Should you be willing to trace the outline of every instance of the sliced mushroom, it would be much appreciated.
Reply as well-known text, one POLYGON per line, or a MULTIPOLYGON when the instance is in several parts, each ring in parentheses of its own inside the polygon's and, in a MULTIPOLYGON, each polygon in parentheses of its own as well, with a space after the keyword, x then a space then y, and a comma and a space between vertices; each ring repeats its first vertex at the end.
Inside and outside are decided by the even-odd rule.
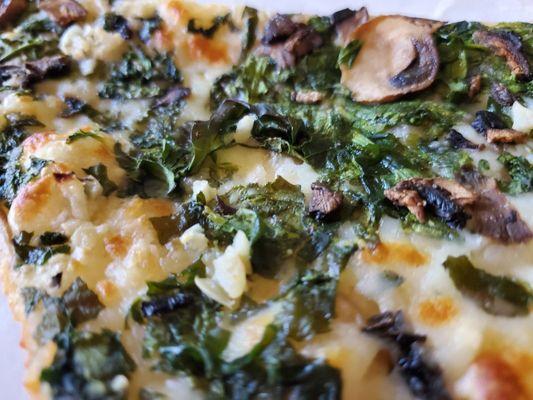
POLYGON ((421 222, 426 222, 426 212, 429 212, 453 227, 460 228, 464 227, 469 216, 464 210, 464 207, 474 202, 476 196, 473 192, 453 181, 441 178, 430 179, 418 178, 413 178, 399 183, 394 187, 383 192, 387 198, 397 205, 407 207, 417 218, 421 222))
POLYGON ((366 7, 363 7, 357 11, 348 9, 341 10, 335 13, 331 16, 331 20, 336 30, 337 34, 340 39, 341 43, 346 45, 350 40, 350 38, 354 31, 361 25, 369 21, 369 16, 366 7))
POLYGON ((263 38, 263 43, 270 43, 260 47, 257 52, 262 55, 268 55, 282 68, 290 67, 295 65, 299 59, 308 54, 323 44, 323 40, 320 34, 310 26, 303 24, 295 24, 296 29, 287 37, 286 32, 292 31, 289 29, 284 30, 283 34, 279 33, 276 35, 268 33, 268 26, 265 30, 265 35, 263 38))
POLYGON ((277 14, 269 20, 265 27, 264 34, 261 40, 263 44, 272 44, 286 40, 289 37, 298 29, 298 25, 287 15, 281 14, 277 14))
POLYGON ((515 99, 514 95, 511 93, 507 87, 500 83, 494 83, 491 87, 490 94, 493 99, 499 104, 503 106, 510 106, 514 103, 515 99))
POLYGON ((2 26, 13 22, 27 7, 27 0, 3 0, 0 5, 0 26, 2 26))
POLYGON ((472 142, 464 137, 461 133, 454 129, 451 129, 447 137, 447 140, 451 148, 456 149, 480 149, 484 146, 472 142))
POLYGON ((486 138, 489 143, 506 144, 512 144, 523 143, 527 140, 528 134, 515 130, 511 129, 488 129, 486 132, 486 138))
POLYGON ((28 87, 37 82, 49 77, 57 76, 68 71, 70 67, 70 59, 66 56, 58 55, 56 56, 44 57, 38 60, 24 63, 23 65, 4 65, 0 66, 0 81, 4 82, 9 80, 12 86, 18 86, 24 88, 28 87))
POLYGON ((322 92, 314 91, 299 91, 291 93, 291 99, 297 103, 306 104, 317 104, 321 102, 324 98, 324 94, 322 92))
POLYGON ((392 101, 403 95, 424 89, 431 85, 436 77, 439 65, 439 56, 432 33, 442 26, 442 22, 424 19, 410 18, 402 16, 382 16, 370 20, 355 30, 349 39, 362 41, 362 46, 356 58, 351 67, 342 66, 342 84, 351 90, 354 100, 364 103, 379 103, 392 101))
POLYGON ((533 238, 533 233, 526 223, 522 220, 518 212, 509 202, 505 196, 500 192, 494 179, 485 177, 474 170, 463 171, 459 178, 459 183, 477 194, 475 201, 468 206, 468 211, 471 216, 468 227, 472 231, 506 244, 527 242, 533 238))
POLYGON ((75 22, 85 19, 87 12, 85 8, 75 0, 41 0, 38 5, 39 9, 43 10, 54 22, 63 27, 75 22))
POLYGON ((503 30, 493 31, 478 30, 473 35, 473 39, 475 43, 488 47, 490 49, 498 56, 504 57, 513 74, 518 78, 527 80, 531 79, 530 68, 528 60, 522 51, 522 43, 519 36, 512 32, 503 30))
POLYGON ((312 197, 309 206, 309 213, 317 219, 321 220, 332 219, 342 207, 343 197, 342 193, 333 191, 322 184, 316 182, 311 185, 312 193, 312 197))

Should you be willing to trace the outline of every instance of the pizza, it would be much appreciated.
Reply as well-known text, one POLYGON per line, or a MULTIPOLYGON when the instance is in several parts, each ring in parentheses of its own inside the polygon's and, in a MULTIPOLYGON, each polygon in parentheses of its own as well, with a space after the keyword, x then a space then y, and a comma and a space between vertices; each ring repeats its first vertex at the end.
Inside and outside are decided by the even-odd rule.
POLYGON ((0 6, 0 218, 0 278, 14 316, 23 326, 22 345, 27 352, 25 386, 32 399, 166 399, 533 400, 533 80, 533 23, 517 22, 490 24, 464 21, 452 23, 398 15, 372 15, 372 9, 344 9, 327 16, 267 13, 248 7, 209 6, 177 0, 4 0, 0 6))

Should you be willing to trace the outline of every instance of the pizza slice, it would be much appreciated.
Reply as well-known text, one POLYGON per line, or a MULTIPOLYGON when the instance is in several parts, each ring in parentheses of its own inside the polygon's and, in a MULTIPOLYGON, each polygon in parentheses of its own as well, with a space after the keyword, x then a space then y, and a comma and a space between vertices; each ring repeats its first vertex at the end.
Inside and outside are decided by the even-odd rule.
POLYGON ((14 315, 23 325, 22 345, 28 353, 25 385, 32 399, 414 399, 525 400, 533 398, 533 194, 531 134, 533 127, 533 24, 517 22, 492 25, 474 22, 451 23, 397 15, 374 16, 365 9, 343 9, 329 16, 270 14, 248 7, 205 6, 178 0, 40 0, 5 0, 0 7, 0 114, 1 275, 3 287, 14 315))

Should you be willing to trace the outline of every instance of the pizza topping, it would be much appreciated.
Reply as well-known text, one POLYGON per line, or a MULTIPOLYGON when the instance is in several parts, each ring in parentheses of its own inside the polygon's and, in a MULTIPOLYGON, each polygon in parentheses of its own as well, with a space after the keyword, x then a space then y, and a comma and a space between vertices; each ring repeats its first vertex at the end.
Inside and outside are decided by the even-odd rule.
POLYGON ((479 268, 476 268, 466 256, 448 257, 444 264, 444 266, 448 271, 452 280, 457 288, 465 295, 472 299, 487 312, 494 315, 509 316, 527 315, 533 302, 533 292, 524 284, 519 281, 509 277, 492 275, 479 268))
POLYGON ((26 88, 35 83, 51 77, 56 77, 70 71, 70 59, 66 56, 58 55, 54 56, 44 57, 34 61, 30 61, 20 65, 9 65, 9 64, 0 66, 0 81, 9 81, 10 85, 26 88))
POLYGON ((453 149, 481 149, 483 146, 472 142, 464 137, 461 133, 454 129, 451 129, 447 137, 448 142, 453 149))
POLYGON ((120 15, 112 13, 107 13, 104 17, 104 22, 103 27, 105 31, 110 32, 117 32, 125 40, 129 40, 132 36, 132 32, 129 27, 127 19, 120 15))
POLYGON ((475 118, 471 125, 478 133, 485 135, 488 129, 505 129, 507 128, 506 124, 502 120, 496 113, 482 110, 483 111, 476 111, 475 118))
POLYGON ((136 367, 135 363, 123 347, 119 335, 109 330, 103 330, 99 333, 70 329, 66 329, 54 339, 57 345, 57 349, 52 364, 41 372, 40 380, 49 384, 53 398, 83 398, 92 399, 96 398, 121 399, 126 397, 129 385, 129 377, 136 367))
POLYGON ((385 340, 390 345, 391 351, 394 355, 396 367, 412 393, 416 398, 432 400, 450 400, 451 397, 446 388, 440 367, 428 359, 423 344, 427 337, 408 331, 401 311, 393 312, 388 311, 372 317, 367 321, 367 325, 363 328, 363 332, 373 335, 385 340))
POLYGON ((426 88, 432 84, 436 77, 439 65, 439 57, 432 33, 442 25, 442 23, 429 20, 410 18, 399 16, 384 16, 375 18, 356 29, 351 38, 359 40, 363 43, 361 50, 351 67, 342 66, 342 84, 351 90, 354 100, 365 103, 384 102, 391 101, 405 94, 418 91, 426 88), (380 60, 379 68, 376 64, 376 60, 380 60))
POLYGON ((485 177, 473 170, 464 171, 459 178, 460 183, 471 190, 476 192, 479 195, 469 209, 471 216, 469 228, 473 231, 506 244, 527 242, 533 238, 533 233, 526 223, 522 220, 517 210, 511 205, 507 199, 498 189, 494 179, 485 177))
POLYGON ((0 6, 0 26, 8 24, 14 22, 17 17, 26 9, 28 4, 27 0, 3 0, 0 6))
POLYGON ((472 76, 469 81, 468 96, 471 100, 472 99, 481 91, 482 83, 482 76, 479 74, 475 74, 477 75, 472 76))
POLYGON ((33 236, 33 233, 23 231, 13 238, 13 243, 19 262, 15 267, 17 268, 25 264, 44 265, 54 254, 69 254, 71 249, 69 245, 65 244, 66 240, 53 242, 47 241, 47 235, 45 234, 41 235, 39 239, 39 245, 35 246, 30 244, 33 236))
POLYGON ((342 207, 343 197, 342 193, 333 191, 320 183, 316 182, 311 185, 312 193, 312 197, 309 206, 309 213, 319 220, 331 219, 340 209, 342 207))
POLYGON ((189 20, 187 27, 187 32, 194 34, 199 34, 208 39, 211 39, 219 29, 221 26, 226 25, 230 27, 230 29, 235 29, 233 22, 231 18, 231 14, 226 14, 222 16, 217 16, 213 19, 210 27, 205 28, 196 26, 196 20, 194 19, 189 20))
POLYGON ((505 166, 509 179, 499 182, 500 187, 507 192, 513 195, 521 193, 525 193, 533 191, 533 166, 525 157, 519 156, 515 156, 507 152, 503 152, 499 155, 497 160, 505 166))
POLYGON ((40 9, 47 13, 50 18, 59 25, 64 27, 74 22, 80 21, 86 18, 87 12, 84 7, 75 0, 40 0, 38 6, 40 9))
POLYGON ((331 20, 342 43, 347 43, 355 30, 361 25, 365 23, 369 20, 369 16, 366 7, 363 7, 356 11, 349 9, 341 10, 335 13, 331 16, 331 20))
POLYGON ((221 196, 217 195, 215 197, 216 202, 215 211, 223 215, 232 215, 236 213, 237 209, 227 204, 221 196))
POLYGON ((491 97, 499 104, 503 106, 512 106, 515 101, 515 96, 511 93, 507 87, 500 83, 495 83, 491 86, 490 93, 491 97))
POLYGON ((453 227, 464 227, 469 216, 464 212, 464 206, 468 205, 473 203, 476 197, 474 193, 454 181, 440 178, 431 179, 413 178, 399 183, 394 187, 385 191, 385 196, 395 204, 408 207, 411 212, 417 217, 420 222, 426 222, 425 212, 429 212, 453 227))
POLYGON ((522 143, 526 141, 528 137, 527 133, 520 132, 513 129, 486 129, 486 138, 489 143, 506 144, 511 144, 522 143))
POLYGON ((522 42, 519 36, 510 31, 504 30, 493 31, 479 30, 473 34, 473 39, 475 43, 488 47, 497 55, 505 58, 508 65, 514 75, 519 79, 527 80, 531 79, 529 62, 523 52, 522 42))
POLYGON ((322 36, 312 27, 301 23, 297 24, 292 21, 289 16, 278 14, 267 24, 262 40, 263 46, 259 50, 259 54, 270 56, 281 68, 293 67, 302 57, 310 53, 314 50, 322 46, 323 42, 322 36))
POLYGON ((182 293, 177 293, 169 296, 165 296, 157 297, 148 301, 143 301, 141 304, 141 309, 142 313, 145 318, 172 312, 178 308, 188 306, 193 300, 192 296, 182 293))
POLYGON ((282 14, 277 14, 272 18, 271 18, 265 27, 262 39, 261 38, 261 43, 270 45, 278 42, 282 42, 289 38, 291 35, 297 31, 299 27, 298 24, 294 23, 290 17, 290 16, 282 14))
POLYGON ((298 103, 307 104, 317 104, 321 102, 324 98, 325 96, 322 92, 314 91, 300 91, 292 93, 292 100, 298 103))

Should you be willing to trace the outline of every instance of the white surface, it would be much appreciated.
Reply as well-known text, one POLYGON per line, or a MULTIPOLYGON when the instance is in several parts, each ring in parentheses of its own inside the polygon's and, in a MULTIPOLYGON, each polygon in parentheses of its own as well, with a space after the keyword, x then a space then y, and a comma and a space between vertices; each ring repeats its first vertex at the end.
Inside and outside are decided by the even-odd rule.
MULTIPOLYGON (((356 8, 366 5, 371 14, 381 14, 400 13, 450 21, 467 20, 475 20, 491 22, 504 21, 519 21, 533 22, 533 0, 376 0, 372 1, 318 0, 271 0, 267 2, 259 0, 249 0, 245 2, 228 0, 217 0, 222 3, 235 4, 245 3, 263 9, 286 12, 307 12, 327 14, 344 7, 356 8)), ((23 352, 19 349, 20 327, 13 321, 4 297, 0 295, 0 387, 2 391, 0 399, 13 400, 24 400, 28 398, 22 387, 23 352)), ((199 0, 204 3, 212 3, 214 0, 199 0)))

